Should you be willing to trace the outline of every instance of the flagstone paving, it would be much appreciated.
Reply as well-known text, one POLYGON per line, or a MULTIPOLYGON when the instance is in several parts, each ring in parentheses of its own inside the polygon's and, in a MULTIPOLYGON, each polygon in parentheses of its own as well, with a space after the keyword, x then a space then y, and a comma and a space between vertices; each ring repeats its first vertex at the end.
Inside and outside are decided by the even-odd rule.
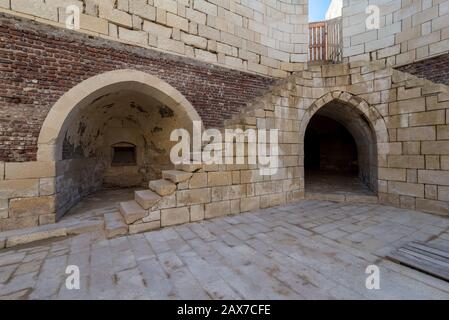
POLYGON ((58 239, 0 251, 0 299, 449 299, 449 283, 389 261, 384 258, 387 253, 405 243, 413 240, 426 241, 449 246, 449 218, 378 205, 358 205, 309 200, 287 206, 180 226, 147 233, 106 240, 101 233, 85 234, 70 238, 58 239), (365 285, 368 275, 364 272, 368 266, 374 264, 380 268, 380 290, 368 290, 365 285), (77 265, 80 270, 80 290, 66 289, 67 265, 77 265))

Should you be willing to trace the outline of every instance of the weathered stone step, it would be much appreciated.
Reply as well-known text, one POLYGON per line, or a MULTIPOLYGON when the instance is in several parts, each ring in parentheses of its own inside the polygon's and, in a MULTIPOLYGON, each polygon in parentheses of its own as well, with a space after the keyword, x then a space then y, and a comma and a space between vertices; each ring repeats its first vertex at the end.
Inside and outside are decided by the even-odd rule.
POLYGON ((144 190, 140 191, 136 191, 135 194, 135 200, 143 209, 148 210, 160 201, 161 197, 157 194, 150 190, 144 190))
POLYGON ((102 219, 94 219, 89 221, 64 221, 53 224, 23 229, 0 232, 0 248, 17 246, 43 240, 71 235, 76 235, 84 233, 94 232, 103 230, 104 226, 102 219))
POLYGON ((174 167, 178 170, 190 173, 192 173, 202 169, 203 167, 203 165, 201 164, 179 164, 181 165, 177 165, 174 167))
POLYGON ((121 202, 119 207, 121 215, 122 215, 125 221, 128 225, 133 223, 140 219, 144 218, 146 214, 146 211, 140 204, 133 200, 125 202, 121 202))
POLYGON ((77 235, 86 233, 90 233, 98 231, 103 231, 104 227, 104 222, 101 218, 101 220, 93 219, 95 220, 85 221, 81 221, 77 222, 69 223, 66 224, 67 235, 77 235))
POLYGON ((105 229, 105 233, 106 237, 110 239, 111 238, 123 235, 126 235, 128 232, 128 226, 123 219, 123 218, 119 212, 112 212, 114 213, 109 213, 104 215, 105 229))
POLYGON ((187 172, 183 171, 175 170, 166 170, 168 171, 163 171, 162 174, 163 178, 171 181, 175 183, 180 183, 186 181, 192 177, 192 173, 187 172))
POLYGON ((304 197, 308 200, 313 200, 330 201, 346 203, 372 204, 376 204, 379 202, 377 196, 373 195, 367 195, 359 194, 361 195, 353 194, 331 193, 318 193, 315 192, 311 193, 306 193, 304 197))
POLYGON ((176 184, 175 184, 168 180, 164 179, 159 179, 161 180, 156 180, 150 181, 149 186, 150 190, 154 191, 155 192, 160 196, 167 196, 173 194, 176 190, 176 184))

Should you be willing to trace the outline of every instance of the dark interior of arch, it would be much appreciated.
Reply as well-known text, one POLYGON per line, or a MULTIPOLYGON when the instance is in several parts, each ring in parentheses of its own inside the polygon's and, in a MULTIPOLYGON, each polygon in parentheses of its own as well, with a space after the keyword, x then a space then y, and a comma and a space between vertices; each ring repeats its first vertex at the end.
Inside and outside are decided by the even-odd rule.
POLYGON ((376 136, 369 122, 361 112, 355 108, 345 104, 334 101, 324 106, 312 117, 306 130, 304 146, 304 159, 306 191, 337 192, 341 191, 354 192, 377 192, 377 157, 376 136))

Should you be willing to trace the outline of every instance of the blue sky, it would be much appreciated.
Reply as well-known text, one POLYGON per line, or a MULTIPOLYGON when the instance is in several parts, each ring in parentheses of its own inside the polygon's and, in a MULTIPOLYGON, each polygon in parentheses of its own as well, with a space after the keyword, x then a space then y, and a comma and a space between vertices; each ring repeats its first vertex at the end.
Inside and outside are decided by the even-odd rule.
POLYGON ((331 1, 332 0, 309 0, 309 20, 310 22, 321 21, 325 19, 325 15, 331 1))

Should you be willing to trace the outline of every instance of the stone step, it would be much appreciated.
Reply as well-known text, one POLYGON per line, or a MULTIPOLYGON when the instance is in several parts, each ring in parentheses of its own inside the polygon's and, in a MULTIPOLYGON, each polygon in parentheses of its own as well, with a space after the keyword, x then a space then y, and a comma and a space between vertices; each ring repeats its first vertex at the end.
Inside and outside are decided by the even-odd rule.
POLYGON ((373 195, 367 195, 361 194, 359 195, 355 194, 333 193, 327 193, 309 192, 304 195, 307 200, 314 200, 329 201, 347 203, 370 204, 377 204, 379 201, 377 196, 373 195))
POLYGON ((87 233, 102 231, 104 230, 104 223, 102 218, 81 221, 64 220, 58 223, 23 229, 0 232, 0 249, 7 247, 12 247, 27 244, 34 242, 53 238, 64 237, 71 235, 77 235, 87 233))
POLYGON ((51 224, 49 225, 41 226, 30 228, 9 231, 0 233, 0 239, 3 238, 3 247, 7 248, 30 243, 37 241, 60 237, 64 237, 67 236, 67 231, 65 227, 58 224, 51 224))
POLYGON ((161 180, 156 180, 150 181, 149 186, 150 190, 154 191, 155 192, 160 196, 167 196, 173 194, 176 190, 177 189, 176 184, 175 184, 168 180, 164 179, 159 179, 161 180))
POLYGON ((201 170, 203 167, 203 165, 201 164, 181 164, 175 166, 176 170, 178 170, 186 172, 191 173, 201 170))
POLYGON ((87 233, 91 233, 104 230, 104 222, 105 221, 101 220, 94 219, 90 221, 82 221, 74 223, 68 224, 66 225, 67 235, 77 235, 87 233))
POLYGON ((163 171, 162 174, 163 178, 171 181, 175 183, 179 183, 184 182, 186 181, 192 177, 192 173, 176 170, 166 170, 168 171, 163 171))
POLYGON ((154 192, 150 190, 144 190, 140 191, 136 191, 135 194, 135 200, 143 209, 147 210, 149 209, 159 202, 161 198, 159 195, 154 192))
POLYGON ((110 239, 119 236, 128 234, 128 226, 123 219, 123 218, 119 212, 112 212, 114 213, 109 213, 104 215, 105 229, 105 234, 108 239, 110 239))
POLYGON ((133 200, 125 202, 121 202, 119 206, 120 212, 123 217, 125 221, 128 225, 133 223, 140 219, 144 218, 146 215, 146 210, 138 203, 134 200, 133 200))

